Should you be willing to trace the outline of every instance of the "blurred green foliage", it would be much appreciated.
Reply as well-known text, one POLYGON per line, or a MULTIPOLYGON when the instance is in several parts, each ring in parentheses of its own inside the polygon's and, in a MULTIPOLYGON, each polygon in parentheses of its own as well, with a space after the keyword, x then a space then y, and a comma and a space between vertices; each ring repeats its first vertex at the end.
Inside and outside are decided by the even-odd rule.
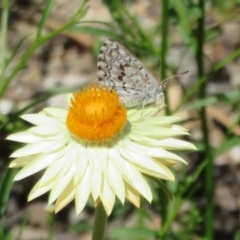
MULTIPOLYGON (((208 143, 204 141, 195 143, 203 157, 202 162, 195 167, 193 174, 185 171, 176 183, 166 184, 162 182, 152 184, 154 199, 151 207, 160 215, 166 211, 166 217, 157 231, 151 230, 144 225, 144 221, 149 217, 145 209, 135 210, 138 220, 134 227, 124 227, 116 229, 109 233, 109 239, 165 239, 169 240, 214 239, 213 218, 205 219, 196 203, 196 193, 200 188, 203 195, 207 194, 204 190, 204 178, 211 179, 210 186, 213 182, 213 171, 205 171, 207 165, 211 170, 213 158, 231 149, 240 144, 240 139, 230 129, 220 146, 216 148, 206 147, 208 143), (184 204, 189 204, 191 210, 180 214, 180 210, 184 204), (161 203, 163 196, 166 192, 169 198, 161 203), (212 160, 206 157, 208 150, 212 160), (206 220, 209 227, 203 225, 206 220), (159 191, 160 188, 164 189, 164 193, 159 191), (177 230, 173 227, 177 224, 177 230)), ((153 28, 147 30, 142 27, 138 16, 129 10, 130 1, 123 1, 103 0, 109 10, 113 19, 112 23, 95 22, 99 27, 93 27, 90 22, 81 21, 87 11, 87 2, 86 0, 69 22, 62 27, 46 35, 42 34, 44 27, 54 5, 54 0, 47 1, 38 26, 38 31, 34 42, 22 56, 10 75, 6 75, 6 70, 22 44, 28 36, 20 41, 9 59, 5 54, 1 55, 2 69, 0 81, 0 99, 11 82, 21 69, 27 67, 27 62, 29 58, 36 49, 63 31, 69 31, 93 34, 99 37, 97 50, 101 44, 102 38, 112 38, 120 42, 135 55, 140 58, 149 59, 153 71, 159 71, 159 58, 163 56, 161 71, 170 71, 175 73, 177 69, 166 61, 166 55, 161 55, 163 46, 159 39, 165 38, 166 53, 171 48, 172 42, 169 36, 161 36, 164 19, 160 18, 153 28)), ((188 0, 176 1, 169 1, 166 13, 168 18, 166 22, 177 32, 189 50, 195 54, 198 50, 203 58, 200 41, 196 36, 202 26, 205 37, 202 41, 209 41, 221 35, 220 31, 214 27, 207 28, 199 23, 199 19, 203 18, 203 25, 206 21, 206 18, 213 13, 219 20, 219 24, 229 21, 240 21, 238 11, 240 1, 210 0, 200 1, 188 0), (200 4, 204 4, 205 16, 200 4)), ((210 75, 224 67, 230 62, 239 57, 240 53, 240 48, 237 48, 208 71, 201 73, 195 83, 188 90, 182 86, 184 97, 176 109, 169 109, 170 112, 175 113, 181 109, 198 111, 216 103, 224 103, 235 107, 239 106, 240 94, 239 89, 221 94, 214 94, 207 96, 203 87, 210 75), (197 97, 201 88, 203 95, 197 97)), ((43 97, 37 98, 28 106, 10 117, 2 116, 1 125, 2 131, 10 133, 12 129, 19 130, 24 126, 18 122, 17 117, 28 109, 56 94, 66 91, 66 89, 53 88, 43 97)), ((1 176, 0 187, 0 208, 2 217, 12 185, 14 170, 5 170, 1 176)), ((2 31, 1 36, 3 44, 7 44, 7 21, 9 0, 4 0, 4 5, 2 11, 2 31)), ((121 204, 117 203, 112 214, 109 219, 110 222, 125 216, 127 211, 132 211, 131 205, 126 203, 124 210, 121 204)), ((79 222, 68 229, 72 232, 86 231, 91 229, 89 223, 79 222)), ((1 224, 0 226, 0 239, 11 240, 11 232, 5 233, 1 224)), ((208 211, 212 211, 213 198, 208 198, 206 204, 210 206, 208 211)), ((236 231, 234 240, 240 240, 240 233, 236 231)), ((165 1, 159 1, 159 5, 155 4, 160 10, 165 1)), ((204 116, 200 114, 199 120, 204 123, 204 116)), ((238 111, 238 119, 240 119, 240 111, 238 111)), ((206 130, 202 129, 203 136, 206 130)), ((200 56, 199 62, 203 61, 200 56)))

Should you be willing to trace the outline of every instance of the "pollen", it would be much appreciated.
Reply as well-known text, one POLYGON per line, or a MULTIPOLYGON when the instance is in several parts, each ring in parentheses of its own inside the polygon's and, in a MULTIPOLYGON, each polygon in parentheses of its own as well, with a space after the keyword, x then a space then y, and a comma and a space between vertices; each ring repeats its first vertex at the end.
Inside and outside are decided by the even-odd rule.
POLYGON ((126 110, 120 102, 119 98, 116 92, 108 89, 109 88, 98 87, 95 85, 93 85, 80 91, 73 95, 71 101, 71 105, 67 117, 66 124, 69 131, 76 137, 80 139, 85 141, 96 142, 105 142, 110 140, 120 133, 123 128, 126 124, 127 118, 126 110))

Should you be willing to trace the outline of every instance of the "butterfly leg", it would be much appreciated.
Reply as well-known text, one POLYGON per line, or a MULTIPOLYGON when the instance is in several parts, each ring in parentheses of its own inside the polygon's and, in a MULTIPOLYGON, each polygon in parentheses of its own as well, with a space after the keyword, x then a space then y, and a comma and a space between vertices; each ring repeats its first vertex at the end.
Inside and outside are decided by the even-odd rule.
POLYGON ((147 99, 145 98, 142 102, 142 108, 141 115, 142 117, 144 107, 146 106, 147 99))
POLYGON ((158 93, 157 100, 157 106, 158 110, 160 110, 160 106, 161 104, 165 104, 165 99, 164 94, 162 91, 159 95, 158 93))

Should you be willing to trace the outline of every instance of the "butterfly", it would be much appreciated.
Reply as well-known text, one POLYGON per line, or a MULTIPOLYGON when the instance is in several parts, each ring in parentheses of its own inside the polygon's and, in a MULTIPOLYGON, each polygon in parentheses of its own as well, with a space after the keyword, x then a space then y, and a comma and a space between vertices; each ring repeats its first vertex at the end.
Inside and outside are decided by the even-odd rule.
POLYGON ((158 82, 146 69, 140 61, 130 53, 127 49, 117 42, 108 38, 102 46, 98 58, 98 79, 101 86, 107 87, 111 90, 115 90, 118 94, 121 102, 125 107, 132 107, 142 105, 142 108, 147 105, 157 102, 158 107, 160 104, 160 99, 165 96, 163 92, 166 87, 168 83, 168 79, 161 82, 158 82))

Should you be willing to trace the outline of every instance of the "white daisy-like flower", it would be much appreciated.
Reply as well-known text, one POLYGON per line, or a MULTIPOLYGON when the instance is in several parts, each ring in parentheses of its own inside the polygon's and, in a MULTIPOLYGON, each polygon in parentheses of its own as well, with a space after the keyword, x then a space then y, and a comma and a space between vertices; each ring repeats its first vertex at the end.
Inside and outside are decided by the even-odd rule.
POLYGON ((69 109, 46 108, 38 114, 25 114, 21 118, 35 125, 26 131, 10 135, 7 139, 28 144, 15 152, 10 156, 14 158, 9 167, 22 168, 16 175, 15 180, 20 180, 44 169, 44 174, 29 194, 29 201, 49 191, 49 204, 55 203, 55 211, 57 212, 63 208, 75 198, 76 212, 80 213, 90 198, 96 207, 101 201, 107 214, 111 213, 117 195, 122 204, 127 199, 139 208, 141 195, 151 203, 152 193, 144 175, 171 181, 174 181, 174 176, 168 167, 179 162, 186 163, 183 159, 168 150, 196 149, 194 145, 185 141, 173 137, 188 134, 187 130, 174 124, 182 119, 172 116, 157 116, 158 110, 156 106, 151 106, 144 109, 126 109, 122 106, 116 93, 107 89, 91 87, 73 95, 69 109))

